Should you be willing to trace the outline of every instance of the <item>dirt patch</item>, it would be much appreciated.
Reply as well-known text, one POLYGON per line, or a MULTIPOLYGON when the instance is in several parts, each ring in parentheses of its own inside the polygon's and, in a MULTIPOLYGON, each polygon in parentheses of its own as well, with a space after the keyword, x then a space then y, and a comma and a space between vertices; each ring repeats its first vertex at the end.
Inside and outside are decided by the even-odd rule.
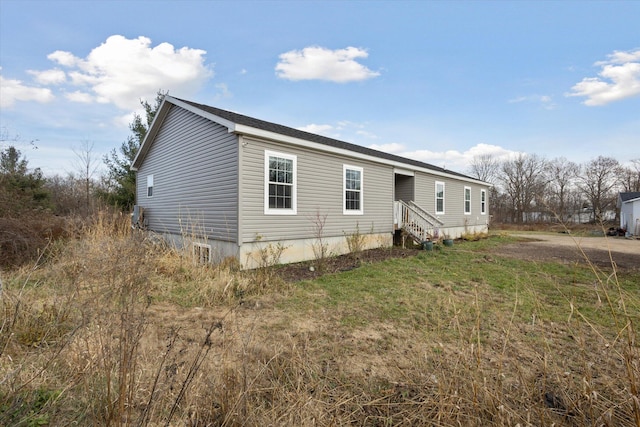
POLYGON ((326 258, 320 262, 316 260, 292 264, 285 265, 278 267, 278 275, 288 282, 294 282, 318 278, 322 275, 352 270, 357 268, 364 264, 379 262, 387 259, 398 258, 403 258, 415 256, 421 251, 418 249, 408 249, 397 247, 381 248, 368 250, 355 254, 349 254, 326 258))
POLYGON ((576 263, 585 264, 589 262, 600 268, 610 268, 614 265, 621 270, 640 270, 640 241, 621 238, 611 238, 599 237, 577 238, 565 235, 541 235, 514 235, 523 240, 518 242, 502 246, 493 251, 497 255, 533 261, 554 261, 564 263, 576 263))

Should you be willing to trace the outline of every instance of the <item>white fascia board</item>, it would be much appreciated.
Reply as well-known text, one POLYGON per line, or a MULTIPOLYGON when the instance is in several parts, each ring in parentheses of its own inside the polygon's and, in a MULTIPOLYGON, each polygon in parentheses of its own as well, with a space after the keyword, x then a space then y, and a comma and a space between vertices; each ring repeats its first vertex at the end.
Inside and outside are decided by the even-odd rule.
POLYGON ((415 176, 415 172, 410 170, 402 169, 398 168, 394 168, 394 174, 397 174, 407 176, 415 176))
POLYGON ((165 107, 166 103, 171 101, 168 96, 165 96, 149 128, 140 146, 136 155, 131 163, 131 169, 134 171, 138 171, 138 168, 135 166, 138 160, 138 156, 144 156, 148 150, 149 141, 153 139, 157 134, 159 125, 155 126, 157 122, 161 122, 166 116, 169 107, 165 107))
POLYGON ((626 201, 622 202, 622 203, 626 204, 627 203, 631 203, 631 204, 635 202, 640 201, 640 198, 633 198, 635 199, 630 199, 626 201))
POLYGON ((466 178, 444 172, 437 171, 432 169, 415 166, 401 162, 361 153, 310 141, 256 128, 244 125, 237 124, 235 127, 235 132, 241 134, 303 147, 319 151, 323 151, 368 161, 389 165, 395 168, 406 170, 418 171, 452 179, 488 186, 490 185, 482 181, 471 178, 466 178))
POLYGON ((235 132, 236 124, 233 122, 207 112, 199 108, 171 97, 167 97, 173 104, 189 111, 202 117, 213 121, 225 127, 229 130, 229 133, 235 132))

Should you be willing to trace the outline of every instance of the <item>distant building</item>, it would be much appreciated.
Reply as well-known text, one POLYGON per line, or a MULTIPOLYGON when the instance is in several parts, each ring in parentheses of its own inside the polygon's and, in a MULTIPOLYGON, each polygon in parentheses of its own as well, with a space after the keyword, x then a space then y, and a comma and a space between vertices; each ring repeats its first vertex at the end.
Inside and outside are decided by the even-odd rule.
POLYGON ((617 206, 620 212, 620 228, 624 229, 630 234, 636 236, 640 236, 640 192, 621 192, 618 197, 617 206))

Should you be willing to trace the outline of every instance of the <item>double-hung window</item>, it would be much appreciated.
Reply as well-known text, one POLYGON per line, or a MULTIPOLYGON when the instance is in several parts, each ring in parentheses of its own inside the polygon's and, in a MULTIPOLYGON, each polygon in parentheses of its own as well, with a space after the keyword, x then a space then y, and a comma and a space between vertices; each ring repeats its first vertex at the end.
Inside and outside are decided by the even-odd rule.
POLYGON ((435 208, 436 214, 445 214, 445 186, 444 182, 440 182, 436 181, 435 184, 435 208))
POLYGON ((343 165, 343 214, 348 215, 363 215, 363 168, 354 166, 343 165))
POLYGON ((481 205, 481 214, 484 215, 486 214, 486 190, 482 189, 481 192, 481 201, 480 199, 481 205))
POLYGON ((464 214, 466 215, 470 215, 471 213, 471 188, 465 186, 464 189, 464 214))
POLYGON ((297 156, 281 153, 269 151, 265 151, 265 191, 264 210, 265 214, 295 215, 297 211, 296 191, 297 179, 296 173, 297 165, 297 156))

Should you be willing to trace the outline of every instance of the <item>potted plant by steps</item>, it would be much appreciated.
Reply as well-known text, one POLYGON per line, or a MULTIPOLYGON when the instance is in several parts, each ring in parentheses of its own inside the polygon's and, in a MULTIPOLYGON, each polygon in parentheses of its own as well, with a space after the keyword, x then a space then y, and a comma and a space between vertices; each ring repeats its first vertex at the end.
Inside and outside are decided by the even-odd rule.
POLYGON ((443 245, 447 247, 449 247, 453 246, 453 239, 447 234, 445 234, 443 238, 443 245))

